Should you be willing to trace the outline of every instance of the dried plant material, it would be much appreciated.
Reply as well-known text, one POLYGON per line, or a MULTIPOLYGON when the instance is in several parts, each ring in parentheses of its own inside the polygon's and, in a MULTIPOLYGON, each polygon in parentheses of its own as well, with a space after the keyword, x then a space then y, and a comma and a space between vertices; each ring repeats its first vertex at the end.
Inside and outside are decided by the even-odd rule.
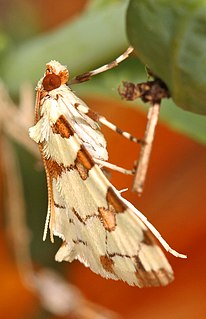
POLYGON ((140 98, 144 102, 149 102, 151 105, 148 112, 148 120, 144 136, 138 161, 134 178, 133 191, 137 192, 140 196, 143 191, 145 181, 149 163, 155 132, 156 127, 158 120, 160 108, 161 100, 164 98, 169 98, 170 94, 167 87, 164 82, 161 81, 161 79, 155 77, 149 69, 147 74, 155 78, 154 80, 136 84, 129 82, 123 81, 121 86, 118 89, 119 93, 123 99, 130 101, 140 98))
POLYGON ((144 143, 141 147, 139 158, 135 175, 134 177, 133 190, 140 194, 143 192, 143 189, 145 181, 149 163, 153 142, 155 134, 155 131, 158 120, 159 115, 160 105, 161 104, 157 103, 151 106, 150 107, 148 113, 148 120, 145 132, 144 139, 144 143))
POLYGON ((26 212, 24 199, 24 195, 20 172, 16 155, 8 139, 4 136, 2 136, 1 141, 1 146, 4 151, 2 154, 3 166, 5 177, 5 207, 7 222, 7 229, 9 237, 10 238, 20 276, 25 285, 33 290, 33 283, 34 275, 31 257, 30 254, 30 231, 27 226, 26 221, 26 212))
POLYGON ((73 285, 68 283, 59 275, 55 272, 49 269, 44 269, 36 274, 35 282, 38 295, 44 308, 55 315, 60 316, 64 316, 69 315, 73 318, 78 319, 121 319, 118 315, 111 311, 110 311, 103 307, 96 304, 92 303, 85 299, 82 293, 73 285))

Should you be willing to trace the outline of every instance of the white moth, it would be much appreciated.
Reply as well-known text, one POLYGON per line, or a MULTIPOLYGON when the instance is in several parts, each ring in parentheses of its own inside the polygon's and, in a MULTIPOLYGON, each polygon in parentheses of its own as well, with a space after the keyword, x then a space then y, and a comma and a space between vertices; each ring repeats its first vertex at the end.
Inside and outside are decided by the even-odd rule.
MULTIPOLYGON (((97 121, 107 125, 112 129, 117 128, 104 118, 90 110, 87 105, 74 94, 66 83, 68 79, 68 69, 56 61, 52 61, 47 64, 44 76, 39 82, 37 86, 36 113, 36 123, 29 131, 30 136, 39 146, 46 172, 48 189, 48 213, 45 227, 44 240, 49 223, 51 240, 53 241, 53 235, 62 237, 63 243, 56 255, 56 260, 61 261, 65 260, 71 262, 76 258, 94 272, 106 278, 117 280, 122 280, 130 285, 136 285, 140 287, 166 285, 173 280, 173 273, 172 269, 158 244, 158 240, 165 249, 175 256, 185 258, 186 256, 178 253, 170 248, 157 231, 137 209, 125 199, 121 195, 105 176, 101 169, 102 165, 111 167, 121 171, 122 169, 106 162, 108 158, 106 147, 106 142, 97 121)), ((122 135, 135 141, 130 134, 117 129, 122 135)), ((117 64, 129 54, 127 49, 127 55, 123 54, 120 58, 116 60, 117 64)), ((92 72, 86 74, 88 78, 92 76, 92 72)), ((105 70, 107 66, 96 70, 105 70)), ((74 83, 79 81, 77 77, 74 83)))

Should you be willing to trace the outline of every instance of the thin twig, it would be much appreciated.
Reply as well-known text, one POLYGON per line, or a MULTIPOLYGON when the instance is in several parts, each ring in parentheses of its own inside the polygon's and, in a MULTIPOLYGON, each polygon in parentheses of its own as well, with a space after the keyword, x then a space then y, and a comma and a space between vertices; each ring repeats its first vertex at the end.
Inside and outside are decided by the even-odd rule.
POLYGON ((1 142, 1 146, 4 151, 2 153, 6 187, 5 208, 7 220, 7 227, 9 236, 11 239, 13 249, 18 269, 22 280, 27 287, 33 290, 34 274, 30 252, 30 231, 27 226, 26 221, 26 211, 24 199, 24 195, 22 183, 21 179, 21 175, 16 155, 8 139, 2 134, 1 142))
POLYGON ((170 97, 170 93, 165 83, 159 78, 154 76, 154 80, 141 83, 135 84, 131 82, 123 81, 121 87, 120 85, 118 89, 120 96, 124 99, 128 101, 132 101, 140 97, 143 102, 149 102, 151 105, 148 112, 148 120, 143 141, 140 152, 139 159, 134 179, 133 187, 133 191, 137 192, 139 195, 142 193, 147 172, 154 136, 159 114, 160 106, 162 99, 170 97))
POLYGON ((150 106, 148 113, 148 119, 147 126, 145 132, 144 139, 144 143, 141 147, 138 164, 134 179, 133 187, 133 191, 137 192, 138 194, 142 193, 146 176, 147 173, 150 156, 153 142, 155 133, 156 125, 157 125, 160 107, 160 103, 154 103, 154 104, 150 106))

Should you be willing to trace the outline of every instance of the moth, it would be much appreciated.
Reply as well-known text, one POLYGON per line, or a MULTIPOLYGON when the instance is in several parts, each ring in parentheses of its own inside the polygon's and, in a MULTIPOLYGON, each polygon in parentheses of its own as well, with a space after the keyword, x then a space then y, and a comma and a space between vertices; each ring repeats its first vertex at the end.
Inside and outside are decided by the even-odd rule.
MULTIPOLYGON (((120 130, 102 116, 94 112, 79 98, 75 95, 67 84, 69 76, 68 69, 56 61, 50 61, 46 66, 44 77, 38 82, 37 88, 35 112, 35 125, 29 129, 29 135, 39 146, 46 173, 48 192, 48 209, 44 234, 45 241, 48 226, 52 242, 54 236, 59 236, 63 242, 55 257, 58 262, 65 260, 71 262, 76 259, 96 273, 103 277, 118 280, 122 280, 130 285, 136 285, 140 287, 149 286, 164 286, 171 282, 174 277, 172 269, 160 247, 159 242, 167 251, 176 256, 184 258, 187 256, 178 253, 170 247, 143 214, 124 198, 118 190, 108 180, 102 170, 102 166, 114 168, 123 172, 125 170, 107 162, 108 158, 105 139, 100 129, 99 123, 105 124, 112 129, 116 130, 124 136, 136 142, 138 141, 128 133, 120 130)), ((115 66, 127 57, 132 52, 130 48, 113 62, 98 69, 84 74, 74 79, 73 83, 85 81, 92 76, 115 66)))

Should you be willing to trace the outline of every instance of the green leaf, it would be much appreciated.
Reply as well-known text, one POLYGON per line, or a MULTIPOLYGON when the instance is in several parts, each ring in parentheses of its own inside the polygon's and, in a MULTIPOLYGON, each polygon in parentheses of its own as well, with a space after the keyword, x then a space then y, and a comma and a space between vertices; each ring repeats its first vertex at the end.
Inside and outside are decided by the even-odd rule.
POLYGON ((179 107, 192 112, 202 114, 206 114, 206 26, 206 0, 180 0, 176 1, 162 0, 131 0, 128 8, 127 17, 127 29, 129 40, 134 47, 139 57, 143 63, 147 64, 152 71, 166 83, 171 93, 173 100, 179 107))

